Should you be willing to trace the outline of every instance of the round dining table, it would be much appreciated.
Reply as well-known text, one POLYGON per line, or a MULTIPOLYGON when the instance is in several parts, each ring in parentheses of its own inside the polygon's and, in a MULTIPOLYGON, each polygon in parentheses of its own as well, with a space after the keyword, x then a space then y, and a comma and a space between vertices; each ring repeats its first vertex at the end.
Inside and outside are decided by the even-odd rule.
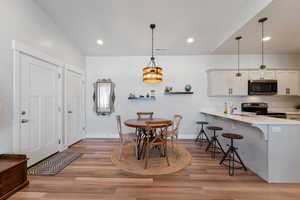
POLYGON ((143 149, 144 148, 142 144, 143 139, 146 134, 146 128, 149 126, 151 126, 151 128, 157 129, 165 127, 165 125, 159 124, 152 124, 148 125, 147 126, 146 121, 157 121, 166 120, 168 119, 157 118, 153 118, 151 119, 129 119, 124 122, 124 124, 128 127, 134 128, 136 129, 137 143, 137 159, 140 160, 143 149))
MULTIPOLYGON (((146 129, 147 127, 146 121, 158 121, 165 120, 167 119, 157 118, 153 118, 151 119, 129 119, 124 122, 125 125, 132 128, 142 129, 146 129)), ((151 126, 153 128, 159 128, 164 127, 160 124, 150 124, 152 125, 148 125, 151 126)))

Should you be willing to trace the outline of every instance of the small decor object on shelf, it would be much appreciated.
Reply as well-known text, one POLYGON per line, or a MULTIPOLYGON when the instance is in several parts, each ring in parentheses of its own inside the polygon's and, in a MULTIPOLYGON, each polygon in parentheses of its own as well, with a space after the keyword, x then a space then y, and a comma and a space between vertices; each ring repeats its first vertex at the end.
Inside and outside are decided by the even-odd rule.
POLYGON ((133 99, 137 97, 132 93, 130 93, 128 99, 133 99))
POLYGON ((154 97, 145 97, 141 96, 143 97, 139 96, 141 97, 128 98, 128 100, 146 100, 151 101, 152 100, 156 100, 156 98, 154 97))
POLYGON ((155 97, 155 90, 151 90, 150 93, 151 97, 155 97))
POLYGON ((156 100, 155 96, 150 96, 150 93, 148 92, 147 91, 146 95, 135 95, 134 93, 130 93, 128 97, 128 100, 147 100, 149 101, 156 100))
POLYGON ((189 92, 190 90, 191 92, 192 86, 188 84, 187 84, 185 87, 185 91, 189 92))
POLYGON ((165 92, 171 92, 173 89, 173 87, 170 87, 166 86, 165 88, 165 92))
POLYGON ((300 104, 296 105, 295 107, 298 111, 299 113, 300 111, 300 104))

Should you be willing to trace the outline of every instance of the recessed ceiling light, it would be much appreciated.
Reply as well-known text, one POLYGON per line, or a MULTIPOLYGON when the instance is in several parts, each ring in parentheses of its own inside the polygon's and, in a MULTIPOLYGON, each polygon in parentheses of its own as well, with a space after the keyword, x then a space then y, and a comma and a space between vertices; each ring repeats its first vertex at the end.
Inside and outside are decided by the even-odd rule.
POLYGON ((97 44, 101 46, 105 43, 103 41, 99 39, 98 41, 97 39, 97 44))
POLYGON ((271 37, 269 36, 267 36, 263 38, 263 41, 267 41, 271 40, 271 37))
POLYGON ((192 37, 188 37, 190 38, 187 38, 186 42, 190 44, 195 42, 195 39, 192 37))

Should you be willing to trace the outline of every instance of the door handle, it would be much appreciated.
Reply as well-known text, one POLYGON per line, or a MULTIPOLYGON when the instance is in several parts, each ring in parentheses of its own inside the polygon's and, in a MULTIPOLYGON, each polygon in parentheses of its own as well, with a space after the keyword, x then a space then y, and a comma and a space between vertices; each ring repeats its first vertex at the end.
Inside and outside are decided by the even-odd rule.
POLYGON ((30 121, 27 119, 23 119, 22 118, 21 123, 28 123, 30 121))
POLYGON ((71 112, 73 111, 68 111, 69 114, 73 113, 71 112))

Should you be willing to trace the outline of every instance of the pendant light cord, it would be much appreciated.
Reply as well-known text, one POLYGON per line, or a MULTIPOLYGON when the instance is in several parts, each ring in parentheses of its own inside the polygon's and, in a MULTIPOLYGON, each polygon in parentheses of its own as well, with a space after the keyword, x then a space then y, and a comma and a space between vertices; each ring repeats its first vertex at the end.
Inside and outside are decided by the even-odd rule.
POLYGON ((240 41, 242 38, 242 36, 239 36, 235 38, 237 41, 237 51, 238 57, 237 55, 238 59, 238 72, 236 76, 241 76, 240 71, 240 41))
POLYGON ((261 63, 260 69, 264 70, 267 67, 264 64, 264 23, 269 19, 266 17, 259 19, 258 22, 261 23, 261 28, 262 26, 261 31, 261 59, 262 65, 261 63))
POLYGON ((264 40, 263 42, 264 36, 264 22, 262 22, 262 29, 261 38, 262 36, 261 40, 262 44, 261 46, 262 50, 261 48, 261 54, 262 52, 261 57, 262 65, 264 65, 264 40))
POLYGON ((240 71, 240 40, 238 40, 238 74, 240 71))
POLYGON ((154 58, 154 30, 152 27, 152 58, 154 58))
POLYGON ((150 61, 154 68, 155 66, 156 68, 156 64, 154 54, 154 30, 156 26, 155 24, 150 24, 150 27, 152 31, 152 54, 151 61, 150 61))

